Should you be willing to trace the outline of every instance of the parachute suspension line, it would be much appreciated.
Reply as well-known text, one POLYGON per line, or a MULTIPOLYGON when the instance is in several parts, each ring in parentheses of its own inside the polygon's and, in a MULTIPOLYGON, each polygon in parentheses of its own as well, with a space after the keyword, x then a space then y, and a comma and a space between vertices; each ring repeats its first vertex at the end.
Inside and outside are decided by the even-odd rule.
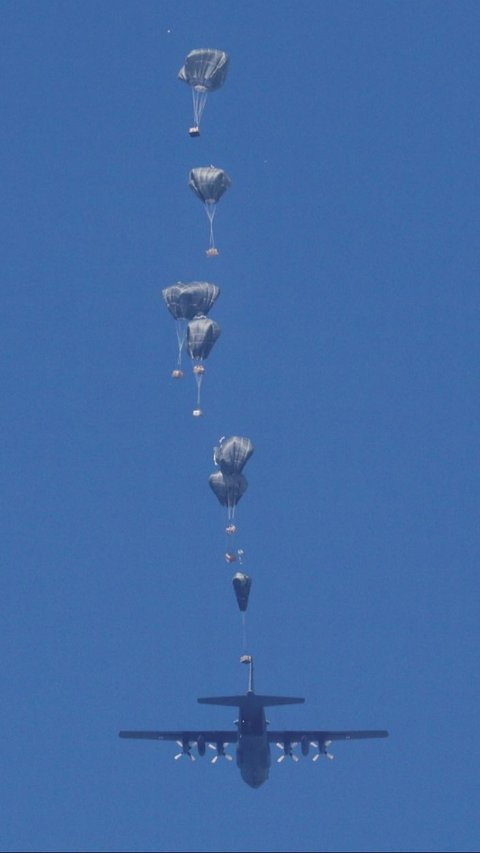
POLYGON ((203 377, 203 372, 194 372, 197 388, 197 395, 196 402, 197 410, 201 409, 200 408, 200 404, 201 388, 203 377))
POLYGON ((194 88, 192 88, 193 113, 194 115, 194 123, 198 128, 199 122, 199 103, 198 105, 199 97, 199 93, 196 92, 194 88))
POLYGON ((236 506, 233 498, 227 491, 227 517, 229 522, 232 522, 234 518, 236 506))
POLYGON ((192 88, 193 109, 195 126, 199 127, 202 116, 206 105, 207 95, 207 91, 199 92, 192 88))
POLYGON ((187 330, 187 321, 183 318, 178 318, 176 322, 176 330, 178 345, 178 368, 182 367, 181 366, 181 358, 183 349, 185 342, 187 330))
POLYGON ((246 617, 246 612, 242 612, 241 617, 242 615, 242 636, 243 648, 243 652, 246 653, 247 649, 247 640, 246 617))
POLYGON ((202 93, 200 98, 199 113, 199 122, 202 117, 206 105, 207 99, 207 92, 203 92, 205 93, 202 93))
POLYGON ((214 250, 215 246, 214 242, 213 225, 213 221, 215 216, 216 210, 216 206, 214 202, 205 202, 205 208, 210 224, 210 239, 209 248, 214 250))

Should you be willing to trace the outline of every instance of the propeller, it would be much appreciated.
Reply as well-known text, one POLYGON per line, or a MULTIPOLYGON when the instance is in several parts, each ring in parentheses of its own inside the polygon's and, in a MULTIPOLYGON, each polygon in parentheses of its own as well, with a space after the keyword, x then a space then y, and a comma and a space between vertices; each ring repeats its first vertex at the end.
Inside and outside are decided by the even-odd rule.
POLYGON ((232 756, 225 752, 225 746, 228 744, 223 743, 219 743, 215 744, 209 743, 208 746, 211 749, 216 751, 216 755, 211 759, 211 764, 216 764, 218 760, 222 757, 229 761, 233 760, 232 756))
POLYGON ((281 743, 279 742, 275 745, 284 752, 277 759, 277 763, 282 763, 288 756, 295 762, 299 762, 299 757, 293 753, 293 748, 298 744, 295 742, 293 743, 289 742, 281 743))
POLYGON ((179 740, 175 742, 181 748, 180 752, 173 757, 176 761, 184 756, 188 756, 193 763, 195 760, 195 756, 191 752, 191 745, 189 741, 183 741, 179 740))
MULTIPOLYGON (((312 760, 315 762, 324 754, 328 759, 333 760, 335 756, 329 752, 328 753, 328 748, 332 743, 331 739, 326 741, 318 743, 318 752, 314 755, 312 760)), ((312 741, 311 746, 317 746, 317 744, 312 741)))

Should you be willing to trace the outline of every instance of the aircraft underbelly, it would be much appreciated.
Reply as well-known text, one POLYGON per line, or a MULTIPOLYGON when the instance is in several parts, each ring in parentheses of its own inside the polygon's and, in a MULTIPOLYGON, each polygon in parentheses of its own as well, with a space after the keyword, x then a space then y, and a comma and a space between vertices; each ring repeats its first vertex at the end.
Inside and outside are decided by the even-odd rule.
POLYGON ((245 782, 253 787, 258 787, 266 781, 268 777, 271 760, 269 744, 266 735, 240 735, 239 744, 237 748, 237 765, 245 782))

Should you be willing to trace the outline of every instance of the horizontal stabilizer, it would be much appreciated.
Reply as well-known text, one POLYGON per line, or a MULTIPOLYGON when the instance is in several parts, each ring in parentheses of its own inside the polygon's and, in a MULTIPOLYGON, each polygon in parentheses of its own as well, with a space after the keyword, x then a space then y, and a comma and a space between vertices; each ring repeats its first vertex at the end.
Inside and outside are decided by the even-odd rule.
POLYGON ((212 697, 198 698, 197 702, 201 704, 221 705, 224 706, 240 707, 246 698, 245 693, 244 695, 232 696, 216 697, 212 697))
POLYGON ((219 697, 213 697, 199 698, 197 701, 201 704, 207 704, 240 707, 247 705, 255 705, 261 707, 295 704, 303 704, 306 699, 297 697, 285 697, 261 695, 250 692, 243 695, 219 697))
POLYGON ((256 693, 255 697, 257 702, 263 706, 275 706, 295 704, 303 704, 305 701, 305 699, 300 697, 282 697, 278 696, 258 695, 256 693))

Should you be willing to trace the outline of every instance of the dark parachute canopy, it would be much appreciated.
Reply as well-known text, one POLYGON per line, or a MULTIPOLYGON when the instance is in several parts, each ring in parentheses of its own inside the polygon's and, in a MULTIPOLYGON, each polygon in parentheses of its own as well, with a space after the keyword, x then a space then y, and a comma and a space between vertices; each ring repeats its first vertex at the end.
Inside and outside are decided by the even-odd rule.
POLYGON ((195 316, 200 315, 206 316, 220 294, 220 290, 216 285, 206 282, 199 282, 195 281, 188 283, 179 282, 169 287, 165 288, 162 292, 163 297, 169 311, 176 320, 192 320, 195 316))
POLYGON ((192 89, 194 120, 194 126, 188 130, 191 136, 200 136, 200 122, 206 103, 208 93, 220 88, 226 80, 229 62, 229 57, 224 51, 213 49, 195 49, 188 54, 183 65, 178 74, 178 78, 189 85, 192 89))
POLYGON ((213 227, 213 221, 216 211, 216 205, 222 196, 231 185, 231 180, 226 172, 213 166, 197 167, 191 170, 189 176, 189 185, 192 190, 203 203, 208 218, 210 223, 210 241, 209 248, 206 253, 210 256, 218 255, 218 251, 215 246, 214 242, 213 227))
POLYGON ((209 485, 219 501, 221 505, 227 507, 228 511, 228 518, 233 519, 235 512, 235 507, 248 487, 248 483, 244 475, 240 473, 224 475, 220 470, 211 474, 209 478, 209 485))
POLYGON ((188 283, 178 282, 162 291, 163 298, 170 313, 175 318, 178 347, 177 367, 172 373, 173 378, 179 378, 183 376, 181 367, 182 353, 187 333, 187 322, 198 316, 206 316, 220 294, 220 290, 216 285, 206 282, 192 282, 188 283))
POLYGON ((252 582, 250 576, 241 572, 237 572, 232 578, 232 582, 237 601, 240 611, 245 612, 247 609, 250 590, 252 582))
POLYGON ((178 78, 199 91, 205 90, 209 91, 213 91, 221 87, 225 81, 227 75, 229 60, 228 55, 223 51, 216 49, 195 49, 188 54, 183 65, 178 74, 178 78))
POLYGON ((227 437, 220 440, 219 446, 214 448, 214 461, 220 468, 223 474, 227 474, 240 473, 246 463, 254 452, 254 447, 249 438, 238 436, 227 437))
POLYGON ((200 398, 202 381, 205 368, 201 362, 206 359, 219 336, 221 332, 221 328, 215 321, 203 316, 196 316, 187 324, 187 350, 190 357, 194 362, 193 369, 197 387, 197 398, 196 407, 193 411, 193 415, 197 417, 203 414, 200 404, 200 398))
POLYGON ((197 316, 188 323, 187 330, 187 349, 192 360, 202 360, 206 359, 219 336, 221 332, 221 328, 215 321, 203 316, 197 316))
POLYGON ((189 186, 203 202, 213 204, 219 201, 221 197, 231 185, 231 180, 225 171, 212 166, 205 167, 196 167, 191 170, 189 176, 189 186))

